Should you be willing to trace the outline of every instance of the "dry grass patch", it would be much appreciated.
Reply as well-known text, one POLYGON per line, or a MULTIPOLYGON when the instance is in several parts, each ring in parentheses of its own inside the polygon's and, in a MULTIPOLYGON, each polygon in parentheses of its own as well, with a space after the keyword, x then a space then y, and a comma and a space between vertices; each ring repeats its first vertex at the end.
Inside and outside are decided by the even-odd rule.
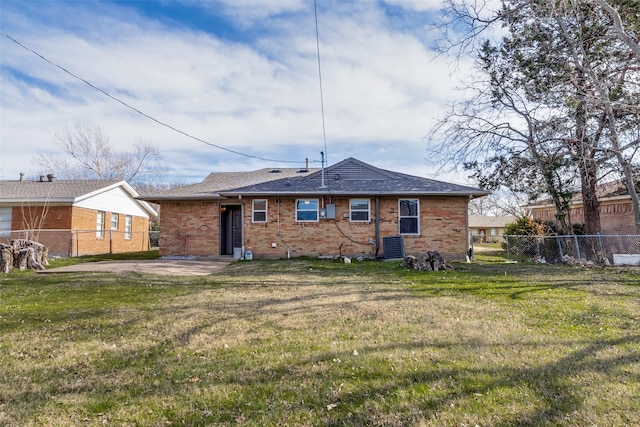
POLYGON ((640 416, 636 401, 640 391, 640 292, 637 271, 587 271, 553 266, 488 264, 460 265, 456 272, 416 272, 399 269, 397 264, 367 262, 348 265, 325 261, 295 260, 287 261, 234 263, 219 275, 193 279, 136 275, 7 276, 0 279, 0 359, 0 425, 324 425, 447 426, 632 425, 640 416))

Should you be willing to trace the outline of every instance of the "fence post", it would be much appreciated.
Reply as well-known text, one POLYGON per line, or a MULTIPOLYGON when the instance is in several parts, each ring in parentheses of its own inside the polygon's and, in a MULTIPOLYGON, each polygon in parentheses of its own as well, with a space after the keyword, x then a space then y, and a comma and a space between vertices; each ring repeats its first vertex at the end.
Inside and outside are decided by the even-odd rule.
POLYGON ((596 259, 600 262, 604 262, 605 257, 606 259, 602 238, 602 236, 599 232, 597 235, 599 244, 600 252, 599 256, 596 259))
POLYGON ((510 256, 510 250, 509 243, 510 239, 508 238, 511 236, 505 236, 506 246, 507 258, 511 257, 510 256))
POLYGON ((574 233, 574 239, 576 246, 576 252, 578 259, 578 261, 581 265, 582 263, 581 256, 580 252, 578 239, 576 235, 574 233))
POLYGON ((560 236, 557 236, 555 237, 558 245, 560 256, 561 263, 563 261, 564 255, 563 253, 561 240, 560 236))

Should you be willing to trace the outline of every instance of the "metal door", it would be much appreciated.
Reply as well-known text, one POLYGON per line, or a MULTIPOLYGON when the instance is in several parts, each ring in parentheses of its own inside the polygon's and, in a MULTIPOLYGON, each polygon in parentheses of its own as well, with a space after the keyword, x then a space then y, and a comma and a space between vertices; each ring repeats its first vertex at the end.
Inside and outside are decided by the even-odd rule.
POLYGON ((221 255, 234 255, 234 248, 242 248, 242 207, 239 205, 226 205, 221 208, 221 224, 220 229, 221 235, 220 237, 221 247, 220 251, 221 255))

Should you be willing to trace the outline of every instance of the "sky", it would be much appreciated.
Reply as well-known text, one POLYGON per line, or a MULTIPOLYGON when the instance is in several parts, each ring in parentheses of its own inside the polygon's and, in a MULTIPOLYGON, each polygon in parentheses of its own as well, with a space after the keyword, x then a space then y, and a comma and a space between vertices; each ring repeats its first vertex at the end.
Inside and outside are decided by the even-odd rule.
POLYGON ((167 170, 167 182, 198 183, 211 172, 248 171, 266 167, 304 167, 308 157, 312 167, 320 167, 322 151, 329 166, 351 156, 383 169, 468 184, 464 173, 442 174, 427 157, 427 144, 444 143, 425 139, 430 129, 460 93, 455 90, 465 66, 433 51, 437 35, 432 26, 439 19, 440 0, 317 0, 317 34, 313 0, 32 1, 0 0, 0 161, 0 179, 18 179, 21 171, 29 177, 57 172, 39 169, 32 163, 36 154, 61 154, 54 137, 82 122, 100 127, 116 151, 131 151, 137 140, 157 145, 167 170))

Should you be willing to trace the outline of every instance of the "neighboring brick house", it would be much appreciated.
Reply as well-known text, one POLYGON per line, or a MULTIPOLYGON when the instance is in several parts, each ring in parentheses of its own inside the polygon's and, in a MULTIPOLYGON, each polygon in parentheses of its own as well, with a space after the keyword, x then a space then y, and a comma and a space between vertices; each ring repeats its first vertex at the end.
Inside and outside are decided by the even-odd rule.
POLYGON ((0 181, 0 238, 7 240, 18 238, 27 238, 39 241, 47 246, 51 255, 68 256, 149 250, 149 219, 157 214, 148 203, 136 199, 139 195, 126 181, 102 180, 57 180, 50 174, 46 180, 43 176, 39 181, 18 180, 12 181, 0 181))
POLYGON ((241 249, 250 250, 255 258, 280 258, 290 256, 322 256, 345 255, 382 256, 384 237, 401 236, 406 254, 416 254, 429 250, 436 250, 449 257, 464 258, 469 242, 467 207, 470 199, 488 194, 478 189, 380 169, 350 157, 324 170, 314 169, 263 169, 251 172, 212 173, 201 183, 144 196, 144 200, 161 204, 160 251, 162 256, 185 256, 238 255, 241 249))
MULTIPOLYGON (((599 208, 600 212, 601 234, 606 235, 633 235, 637 234, 632 203, 627 188, 623 181, 615 181, 598 185, 597 194, 600 205, 599 208)), ((555 209, 549 200, 531 204, 527 207, 529 210, 532 218, 547 222, 556 222, 555 209)), ((572 200, 568 218, 571 224, 584 224, 584 215, 581 197, 579 193, 572 200)))
POLYGON ((518 219, 512 215, 497 216, 477 215, 469 215, 469 229, 471 237, 476 239, 475 242, 484 243, 494 243, 502 241, 506 225, 514 222, 518 219))

